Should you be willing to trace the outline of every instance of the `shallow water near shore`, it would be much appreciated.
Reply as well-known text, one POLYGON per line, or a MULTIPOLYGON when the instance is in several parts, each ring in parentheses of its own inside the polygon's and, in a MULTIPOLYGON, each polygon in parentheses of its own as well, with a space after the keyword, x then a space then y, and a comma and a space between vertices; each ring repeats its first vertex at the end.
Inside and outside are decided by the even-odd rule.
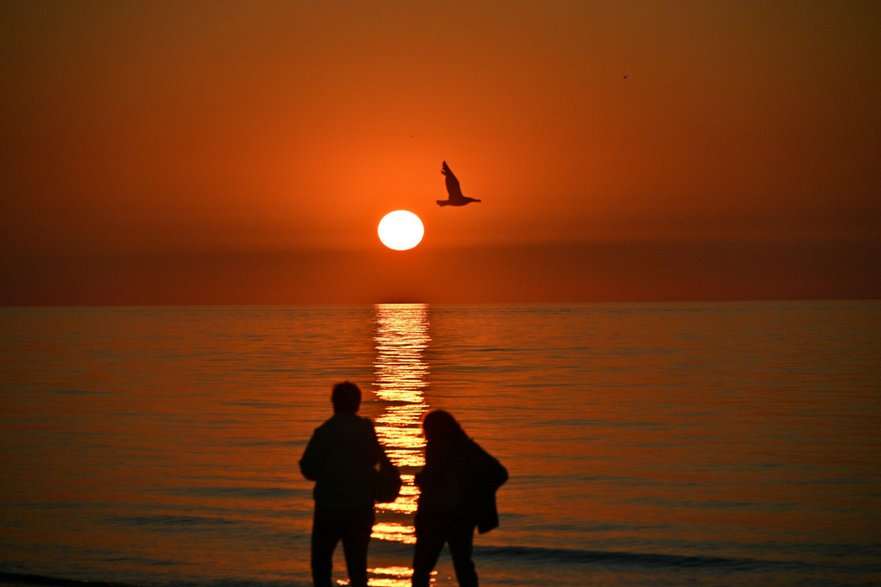
MULTIPOLYGON (((417 493, 411 479, 422 463, 419 423, 426 410, 452 411, 470 435, 506 465, 512 477, 498 494, 501 528, 475 539, 475 562, 484 585, 809 585, 881 583, 881 428, 877 423, 881 399, 881 302, 756 302, 748 303, 428 306, 419 304, 339 307, 0 308, 0 528, 0 584, 74 585, 91 581, 137 586, 308 586, 311 484, 299 475, 297 462, 313 429, 330 416, 329 387, 341 379, 356 381, 365 392, 361 413, 374 420, 381 440, 406 477, 400 500, 380 508, 370 551, 371 586, 407 585, 413 537, 412 519, 417 493)), ((446 552, 435 576, 437 585, 456 585, 446 552)), ((334 560, 337 579, 346 579, 340 551, 334 560)))

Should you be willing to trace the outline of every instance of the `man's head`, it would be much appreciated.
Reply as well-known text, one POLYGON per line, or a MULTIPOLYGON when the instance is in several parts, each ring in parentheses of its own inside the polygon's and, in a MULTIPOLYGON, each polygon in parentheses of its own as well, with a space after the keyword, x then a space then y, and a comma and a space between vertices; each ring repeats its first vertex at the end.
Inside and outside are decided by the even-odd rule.
POLYGON ((344 381, 336 384, 333 388, 331 400, 336 414, 356 414, 360 406, 361 398, 361 390, 357 385, 348 381, 344 381))

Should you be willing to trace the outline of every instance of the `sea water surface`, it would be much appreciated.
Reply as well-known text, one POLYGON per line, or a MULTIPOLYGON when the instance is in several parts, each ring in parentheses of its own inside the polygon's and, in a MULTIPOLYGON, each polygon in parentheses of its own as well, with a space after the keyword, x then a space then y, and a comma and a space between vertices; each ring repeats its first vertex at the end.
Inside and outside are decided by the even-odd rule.
MULTIPOLYGON (((412 475, 423 465, 420 420, 431 408, 451 411, 472 437, 507 466, 511 480, 498 491, 501 527, 475 539, 475 558, 482 585, 881 585, 881 301, 499 306, 384 305, 349 307, 0 308, 0 582, 66 585, 95 581, 134 586, 308 586, 312 484, 300 476, 297 463, 314 428, 331 415, 331 384, 349 378, 365 390, 361 413, 374 420, 383 445, 404 472, 405 486, 399 501, 380 507, 370 551, 371 586, 408 585, 416 496, 412 475)), ((456 585, 446 552, 435 576, 436 585, 456 585)), ((335 576, 346 584, 341 551, 336 552, 335 576)))

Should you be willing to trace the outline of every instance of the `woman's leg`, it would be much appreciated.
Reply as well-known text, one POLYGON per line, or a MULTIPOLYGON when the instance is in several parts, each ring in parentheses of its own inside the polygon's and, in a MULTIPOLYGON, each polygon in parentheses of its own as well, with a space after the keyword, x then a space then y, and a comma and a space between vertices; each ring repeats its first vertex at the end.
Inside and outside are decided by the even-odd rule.
POLYGON ((466 523, 459 525, 457 524, 455 528, 451 529, 448 541, 451 555, 457 579, 460 587, 478 587, 478 578, 472 558, 474 529, 474 525, 466 523))
POLYGON ((434 569, 445 541, 445 537, 438 527, 430 530, 425 530, 417 531, 417 540, 414 550, 412 584, 413 587, 428 587, 431 573, 434 569))

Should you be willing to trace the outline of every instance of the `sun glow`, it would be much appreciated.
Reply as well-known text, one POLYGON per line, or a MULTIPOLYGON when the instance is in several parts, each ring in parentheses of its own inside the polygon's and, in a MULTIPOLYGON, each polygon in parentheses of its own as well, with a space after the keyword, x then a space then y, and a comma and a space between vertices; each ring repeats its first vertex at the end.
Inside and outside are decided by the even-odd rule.
POLYGON ((406 210, 396 210, 385 215, 379 223, 377 230, 380 241, 387 247, 396 250, 405 250, 412 249, 420 243, 424 235, 424 226, 420 218, 415 214, 406 210))

